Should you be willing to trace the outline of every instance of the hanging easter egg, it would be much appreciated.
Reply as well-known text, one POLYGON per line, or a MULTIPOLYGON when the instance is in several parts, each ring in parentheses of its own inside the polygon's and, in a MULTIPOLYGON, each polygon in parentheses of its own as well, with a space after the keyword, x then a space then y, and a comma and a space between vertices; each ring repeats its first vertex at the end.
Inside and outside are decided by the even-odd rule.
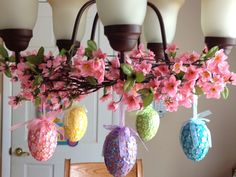
POLYGON ((195 161, 199 161, 203 159, 207 154, 211 145, 211 135, 209 130, 206 125, 205 121, 201 119, 191 119, 185 123, 181 130, 180 139, 181 144, 184 152, 188 159, 195 161))
POLYGON ((29 127, 28 138, 28 146, 32 157, 39 161, 46 161, 54 154, 57 144, 57 130, 55 124, 51 121, 47 120, 49 119, 43 118, 45 119, 36 119, 30 123, 29 127))
POLYGON ((137 113, 136 124, 136 128, 138 133, 142 140, 147 141, 151 140, 156 134, 159 127, 160 121, 159 116, 156 110, 154 110, 152 105, 149 105, 149 106, 142 110, 137 113))
POLYGON ((103 151, 105 163, 109 172, 115 177, 123 177, 127 175, 132 169, 135 163, 136 163, 137 151, 137 146, 136 139, 132 132, 132 130, 126 127, 118 127, 116 128, 115 128, 108 134, 104 143, 103 151))
POLYGON ((86 108, 79 106, 75 106, 66 112, 64 119, 64 128, 66 137, 72 142, 76 142, 80 140, 84 136, 87 129, 87 126, 88 122, 86 112, 86 108))

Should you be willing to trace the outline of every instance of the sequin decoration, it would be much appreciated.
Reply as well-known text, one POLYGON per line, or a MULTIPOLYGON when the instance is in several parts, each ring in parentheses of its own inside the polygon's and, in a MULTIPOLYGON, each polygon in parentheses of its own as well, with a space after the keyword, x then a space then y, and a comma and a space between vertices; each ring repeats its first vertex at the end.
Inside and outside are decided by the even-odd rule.
POLYGON ((85 108, 80 106, 76 106, 74 107, 73 107, 69 110, 66 113, 64 119, 64 128, 66 137, 72 142, 77 142, 85 135, 87 128, 88 121, 87 118, 86 112, 87 112, 85 108))
POLYGON ((211 140, 210 142, 211 137, 210 132, 206 125, 204 121, 197 119, 192 119, 188 121, 187 122, 182 128, 180 136, 180 139, 183 150, 188 159, 195 161, 199 161, 203 159, 207 154, 211 145, 211 140))
POLYGON ((55 150, 57 145, 57 131, 56 127, 54 123, 49 121, 41 121, 40 124, 30 127, 28 134, 28 146, 32 157, 39 161, 46 161, 51 158, 54 153, 55 150))
POLYGON ((137 113, 136 124, 136 128, 138 133, 142 140, 147 141, 151 140, 156 134, 158 130, 160 122, 159 116, 157 112, 154 110, 152 105, 149 105, 148 107, 143 110, 142 110, 137 113))
POLYGON ((136 162, 137 152, 137 145, 135 137, 131 132, 129 128, 125 127, 121 128, 122 127, 118 127, 114 129, 108 134, 104 143, 104 148, 103 150, 105 163, 109 172, 115 177, 123 177, 127 175, 131 170, 136 162))

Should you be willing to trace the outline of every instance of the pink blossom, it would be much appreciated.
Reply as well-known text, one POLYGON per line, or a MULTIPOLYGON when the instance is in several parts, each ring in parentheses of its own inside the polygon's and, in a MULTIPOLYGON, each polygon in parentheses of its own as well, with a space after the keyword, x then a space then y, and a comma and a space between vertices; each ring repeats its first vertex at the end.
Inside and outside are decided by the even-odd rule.
POLYGON ((113 58, 110 62, 111 62, 111 66, 114 68, 119 68, 120 66, 120 62, 118 57, 113 58))
POLYGON ((15 110, 19 105, 19 97, 14 96, 10 96, 9 99, 9 100, 8 104, 11 105, 15 110))
POLYGON ((198 60, 199 60, 200 56, 198 53, 194 52, 193 53, 189 55, 188 62, 192 63, 198 60))
POLYGON ((77 49, 76 56, 76 57, 80 57, 79 58, 83 56, 85 53, 85 48, 81 46, 81 47, 77 49))
POLYGON ((219 99, 221 95, 221 93, 224 89, 225 88, 221 86, 223 85, 212 84, 210 85, 209 86, 207 94, 206 92, 206 96, 209 100, 209 98, 214 98, 219 99))
POLYGON ((232 72, 231 75, 230 81, 231 80, 232 81, 232 85, 236 86, 236 73, 232 72))
POLYGON ((138 49, 133 50, 131 54, 130 55, 131 57, 138 58, 143 58, 141 57, 145 56, 144 49, 144 44, 140 44, 138 48, 138 49))
POLYGON ((184 65, 183 67, 183 62, 182 61, 175 63, 173 66, 173 71, 178 74, 179 73, 182 71, 185 72, 187 71, 187 69, 184 65))
POLYGON ((207 70, 203 70, 200 74, 201 78, 203 82, 206 82, 211 80, 211 73, 207 70))
POLYGON ((0 62, 0 72, 2 72, 6 70, 6 64, 0 62))
POLYGON ((168 97, 164 99, 164 103, 167 110, 168 111, 173 112, 178 110, 178 103, 174 98, 170 98, 168 97))
POLYGON ((165 76, 169 75, 169 70, 168 66, 164 65, 162 65, 157 67, 156 67, 153 72, 155 72, 153 73, 157 76, 165 76))
POLYGON ((123 86, 124 82, 125 81, 119 80, 117 82, 113 87, 114 90, 118 95, 122 95, 124 92, 123 86))
POLYGON ((144 73, 144 75, 148 74, 151 70, 152 69, 152 65, 151 64, 146 62, 147 61, 142 61, 141 64, 136 65, 135 70, 136 68, 136 71, 144 73))
POLYGON ((178 90, 178 86, 179 86, 181 82, 179 80, 177 81, 175 77, 175 76, 172 75, 169 79, 170 80, 164 81, 164 85, 163 90, 162 88, 163 93, 167 93, 170 97, 174 97, 176 94, 178 90))
POLYGON ((104 102, 112 98, 112 95, 110 93, 108 94, 103 95, 100 99, 103 103, 104 102))
POLYGON ((116 111, 117 110, 119 106, 119 102, 111 101, 108 105, 108 110, 116 111))
POLYGON ((221 49, 215 53, 215 57, 213 59, 214 64, 215 63, 219 63, 226 60, 228 58, 225 54, 223 49, 221 49))
POLYGON ((104 59, 107 58, 107 54, 103 53, 101 50, 101 49, 96 50, 98 51, 93 51, 92 55, 93 55, 94 58, 104 59))
POLYGON ((195 67, 191 65, 192 66, 188 67, 187 71, 184 76, 184 79, 187 80, 197 80, 199 76, 199 72, 198 71, 195 67))
POLYGON ((221 62, 217 65, 220 73, 224 75, 230 73, 229 69, 229 65, 228 62, 224 61, 222 62, 221 62))
POLYGON ((167 48, 165 52, 168 54, 172 54, 176 53, 177 47, 177 45, 175 44, 171 44, 167 45, 167 48))
POLYGON ((140 109, 141 107, 140 105, 141 99, 140 97, 136 97, 133 95, 124 94, 124 96, 122 102, 123 103, 127 105, 128 106, 127 109, 128 111, 132 111, 140 109))
POLYGON ((27 90, 23 90, 22 93, 22 97, 30 101, 33 101, 34 98, 32 93, 31 92, 27 90))

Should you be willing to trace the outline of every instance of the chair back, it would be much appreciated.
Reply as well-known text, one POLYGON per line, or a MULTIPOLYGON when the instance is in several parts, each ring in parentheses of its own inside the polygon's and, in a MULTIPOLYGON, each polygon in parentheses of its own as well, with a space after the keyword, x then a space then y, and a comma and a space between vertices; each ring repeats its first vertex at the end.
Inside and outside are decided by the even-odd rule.
MULTIPOLYGON (((113 177, 107 170, 105 163, 101 162, 80 163, 71 163, 71 160, 69 159, 65 159, 64 172, 64 177, 113 177)), ((126 177, 143 177, 143 173, 142 160, 140 159, 139 161, 138 159, 135 165, 131 171, 126 177)))

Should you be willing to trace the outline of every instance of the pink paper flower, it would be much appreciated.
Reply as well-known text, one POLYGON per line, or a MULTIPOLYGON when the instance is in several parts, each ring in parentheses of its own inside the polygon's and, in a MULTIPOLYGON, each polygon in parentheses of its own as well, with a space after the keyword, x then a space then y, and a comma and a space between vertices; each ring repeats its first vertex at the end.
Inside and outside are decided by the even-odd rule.
POLYGON ((162 90, 163 93, 165 93, 171 97, 174 97, 176 94, 178 90, 178 86, 180 85, 180 81, 179 80, 177 81, 175 77, 175 76, 172 75, 169 79, 170 80, 164 81, 164 86, 162 90))
POLYGON ((117 110, 119 106, 119 102, 111 101, 108 105, 108 110, 116 111, 117 110))

